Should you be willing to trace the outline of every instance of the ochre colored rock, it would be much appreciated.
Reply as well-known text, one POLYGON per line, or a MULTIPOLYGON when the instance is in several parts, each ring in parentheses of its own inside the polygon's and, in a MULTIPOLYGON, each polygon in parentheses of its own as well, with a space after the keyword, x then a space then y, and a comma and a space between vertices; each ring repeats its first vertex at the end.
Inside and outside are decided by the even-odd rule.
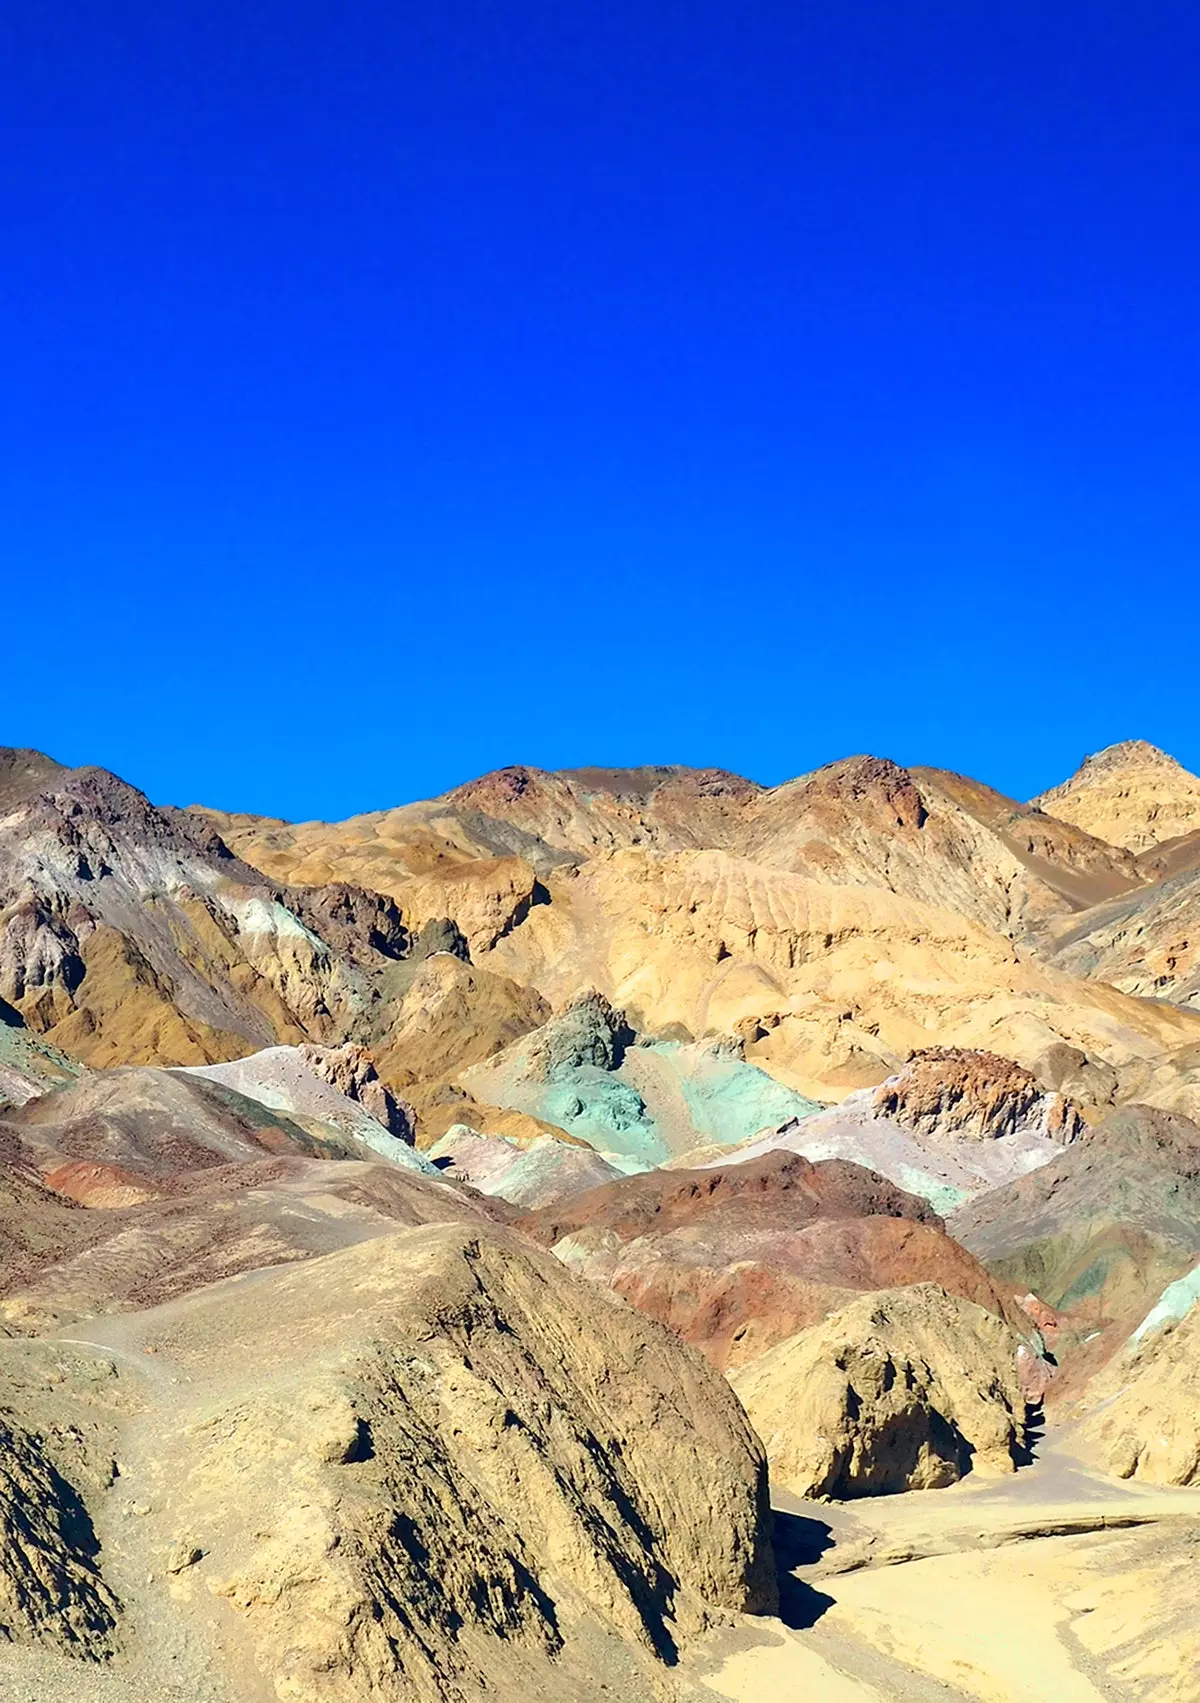
POLYGON ((580 1703, 607 1687, 614 1695, 648 1696, 658 1664, 722 1613, 775 1607, 764 1458, 739 1406, 722 1379, 668 1334, 531 1247, 502 1236, 435 1227, 343 1252, 149 1318, 137 1344, 182 1377, 178 1422, 145 1440, 157 1527, 203 1553, 187 1575, 234 1610, 242 1631, 232 1654, 297 1703, 375 1699, 393 1692, 431 1703, 483 1693, 510 1700, 538 1694, 580 1703))
POLYGON ((0 1636, 13 1643, 42 1643, 73 1655, 99 1660, 111 1653, 121 1605, 100 1571, 98 1542, 79 1490, 60 1470, 69 1463, 61 1454, 56 1461, 54 1439, 27 1430, 6 1407, 0 1405, 0 1636))
POLYGON ((1134 740, 1111 746, 1087 758, 1074 776, 1033 801, 1038 808, 1117 846, 1138 852, 1200 829, 1200 780, 1167 754, 1144 741, 1134 740))
POLYGON ((1080 1451, 1103 1470, 1121 1477, 1172 1485, 1200 1485, 1200 1308, 1193 1299, 1200 1294, 1200 1278, 1190 1284, 1191 1305, 1181 1319, 1168 1318, 1130 1341, 1086 1391, 1087 1416, 1079 1432, 1080 1451))
POLYGON ((1031 1127, 1049 1139, 1067 1146, 1087 1127, 1079 1108, 1059 1094, 1045 1094, 1032 1073, 1012 1061, 988 1052, 953 1048, 933 1048, 917 1052, 900 1073, 881 1084, 874 1096, 877 1111, 922 1134, 993 1141, 1031 1127))
POLYGON ((996 1316, 933 1285, 917 1285, 862 1297, 816 1326, 781 1344, 733 1374, 733 1382, 767 1450, 774 1482, 799 1496, 848 1497, 945 1486, 973 1470, 1013 1472, 1025 1445, 1024 1399, 1016 1374, 1017 1339, 996 1316))

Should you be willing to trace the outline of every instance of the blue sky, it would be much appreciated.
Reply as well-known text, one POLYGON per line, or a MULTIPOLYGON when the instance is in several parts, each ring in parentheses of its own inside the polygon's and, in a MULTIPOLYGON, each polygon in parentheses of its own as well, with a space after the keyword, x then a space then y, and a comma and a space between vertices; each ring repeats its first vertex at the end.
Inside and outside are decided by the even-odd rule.
POLYGON ((959 768, 1023 797, 1063 777, 1089 749, 1144 736, 1200 768, 1200 12, 1185 3, 723 3, 448 0, 432 5, 206 0, 13 0, 0 17, 0 632, 0 740, 114 768, 159 800, 328 818, 431 794, 501 763, 717 763, 771 782, 856 750, 959 768))

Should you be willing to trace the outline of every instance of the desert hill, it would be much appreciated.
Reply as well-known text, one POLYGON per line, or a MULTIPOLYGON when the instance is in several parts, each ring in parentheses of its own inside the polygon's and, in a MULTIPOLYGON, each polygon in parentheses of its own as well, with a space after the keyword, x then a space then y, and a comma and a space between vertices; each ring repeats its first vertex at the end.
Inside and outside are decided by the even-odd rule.
POLYGON ((1034 806, 1112 844, 1139 854, 1200 829, 1200 781, 1169 755, 1143 740, 1120 742, 1086 759, 1075 775, 1033 801, 1034 806))
MULTIPOLYGON (((799 1093, 828 1101, 880 1080, 923 1045, 988 1047, 1047 1077, 1047 1057, 1065 1045, 1116 1077, 1115 1101, 1135 1095, 1169 1105, 1200 1032, 1189 1009, 1194 874, 1142 869, 1130 850, 960 777, 855 757, 770 789, 719 771, 501 770, 434 800, 336 824, 291 824, 157 808, 114 777, 15 752, 4 761, 7 813, 0 830, 0 993, 39 1037, 87 1063, 214 1063, 277 1043, 366 1044, 420 1113, 430 1089, 459 1079, 591 987, 627 1012, 639 1032, 685 1040, 741 1032, 749 1061, 799 1093), (1154 948, 1138 956, 1130 936, 1154 948)), ((1068 783, 1075 804, 1110 781, 1142 747, 1116 747, 1068 783)), ((1180 800, 1193 784, 1176 764, 1180 800)))
POLYGON ((13 1643, 116 1662, 131 1695, 218 1698, 360 1699, 546 1695, 582 1703, 598 1686, 645 1703, 662 1692, 655 1673, 712 1622, 775 1606, 763 1455, 731 1391, 705 1364, 660 1329, 504 1233, 442 1225, 402 1232, 239 1285, 220 1285, 124 1319, 91 1322, 86 1340, 0 1343, 0 1376, 9 1465, 0 1488, 0 1620, 13 1643), (21 1519, 12 1493, 31 1499, 37 1517, 21 1519), (702 1505, 690 1493, 700 1473, 707 1488, 702 1505))
MULTIPOLYGON (((1187 1628, 1170 1575, 1198 1522, 1194 1386, 1200 1261, 1200 779, 1137 742, 1112 748, 1030 805, 951 772, 857 755, 771 788, 717 769, 502 769, 431 800, 328 824, 160 808, 113 775, 18 751, 0 754, 0 1554, 0 1686, 22 1702, 354 1703, 379 1700, 700 1703, 774 1695, 1023 1697, 1043 1682, 1099 1698, 1071 1653, 1042 1637, 1008 1691, 955 1652, 960 1628, 902 1581, 909 1633, 867 1575, 953 1565, 958 1603, 982 1550, 1093 1538, 1087 1564, 1098 1604, 1130 1568, 1156 1596, 1130 1645, 1187 1672, 1187 1628), (1108 1525, 1164 1521, 1171 1534, 1116 1541, 1108 1525)), ((1106 1686, 1124 1674, 1119 1627, 1102 1618, 1106 1686)))
POLYGON ((756 1160, 694 1171, 666 1170, 615 1180, 524 1215, 515 1222, 523 1232, 552 1249, 569 1267, 605 1285, 674 1329, 724 1370, 738 1365, 818 1322, 861 1291, 887 1288, 902 1282, 930 1282, 980 1305, 1031 1335, 1030 1323, 971 1254, 947 1235, 942 1221, 924 1199, 904 1192, 864 1166, 838 1159, 811 1162, 793 1153, 778 1150, 756 1160))
MULTIPOLYGON (((498 771, 435 800, 337 824, 284 824, 210 815, 236 852, 281 883, 357 882, 391 896, 414 929, 438 913, 453 917, 470 943, 474 969, 497 976, 496 987, 530 989, 556 1009, 591 987, 628 1012, 638 1029, 693 1037, 742 1030, 749 1040, 748 1058, 800 1092, 829 1101, 882 1079, 916 1049, 935 1043, 986 1048, 1011 1056, 1049 1081, 1055 1049, 1069 1048, 1117 1076, 1116 1100, 1149 1093, 1166 1104, 1189 1067, 1170 1063, 1196 1039, 1192 1022, 1161 1003, 1171 992, 1170 974, 1132 973, 1090 937, 1111 918, 1166 913, 1161 958, 1183 965, 1177 945, 1192 899, 1162 894, 1163 872, 1141 865, 1131 850, 960 776, 855 757, 771 789, 717 771, 498 771)), ((1076 800, 1110 771, 1102 764, 1072 782, 1076 800)), ((449 1048, 437 1062, 454 1071, 449 1048)))

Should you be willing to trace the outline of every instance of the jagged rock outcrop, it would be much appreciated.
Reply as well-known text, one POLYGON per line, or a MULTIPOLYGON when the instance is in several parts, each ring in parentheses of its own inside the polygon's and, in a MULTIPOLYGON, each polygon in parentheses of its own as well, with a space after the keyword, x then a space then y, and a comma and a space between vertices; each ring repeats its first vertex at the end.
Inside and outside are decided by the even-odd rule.
POLYGON ((424 923, 413 937, 410 956, 416 961, 441 953, 447 953, 466 962, 470 962, 470 948, 466 937, 453 919, 446 917, 433 917, 424 923))
POLYGON ((29 1431, 5 1405, 0 1392, 0 1636, 13 1643, 42 1642, 69 1654, 100 1660, 112 1652, 121 1605, 100 1572, 99 1545, 79 1488, 65 1477, 46 1438, 29 1431))
POLYGON ((398 1098, 380 1078, 373 1058, 364 1048, 350 1044, 337 1048, 321 1048, 306 1044, 299 1049, 300 1056, 310 1065, 315 1074, 349 1099, 356 1101, 385 1129, 398 1139, 412 1145, 415 1139, 415 1114, 412 1108, 398 1098))
POLYGON ((1025 1449, 1025 1407, 1016 1372, 1017 1339, 1007 1325, 992 1314, 930 1283, 861 1297, 819 1325, 784 1342, 733 1374, 733 1383, 767 1449, 773 1480, 798 1495, 841 1498, 944 1486, 973 1470, 1012 1471, 1025 1449))
POLYGON ((572 1078, 571 1073, 584 1066, 592 1066, 602 1071, 613 1071, 621 1065, 627 1048, 634 1043, 635 1037, 623 1011, 615 1010, 605 997, 593 989, 576 996, 562 1012, 538 1031, 529 1049, 530 1070, 549 1084, 572 1078))
POLYGON ((956 1048, 930 1048, 916 1053, 898 1074, 882 1083, 874 1092, 875 1110, 923 1136, 993 1141, 1025 1131, 1067 1146, 1087 1128, 1080 1109, 1058 1093, 1046 1094, 1031 1071, 994 1053, 956 1048))

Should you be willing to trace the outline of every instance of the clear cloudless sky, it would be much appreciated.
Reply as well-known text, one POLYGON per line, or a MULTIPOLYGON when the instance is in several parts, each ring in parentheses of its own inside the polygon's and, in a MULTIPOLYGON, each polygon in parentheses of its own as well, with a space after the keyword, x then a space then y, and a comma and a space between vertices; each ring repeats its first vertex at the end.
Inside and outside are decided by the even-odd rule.
POLYGON ((771 783, 856 750, 956 768, 1028 797, 1113 740, 1144 736, 1200 768, 1200 10, 1193 0, 425 0, 6 0, 0 32, 0 741, 114 769, 161 801, 328 818, 430 795, 505 762, 724 765, 771 783))

